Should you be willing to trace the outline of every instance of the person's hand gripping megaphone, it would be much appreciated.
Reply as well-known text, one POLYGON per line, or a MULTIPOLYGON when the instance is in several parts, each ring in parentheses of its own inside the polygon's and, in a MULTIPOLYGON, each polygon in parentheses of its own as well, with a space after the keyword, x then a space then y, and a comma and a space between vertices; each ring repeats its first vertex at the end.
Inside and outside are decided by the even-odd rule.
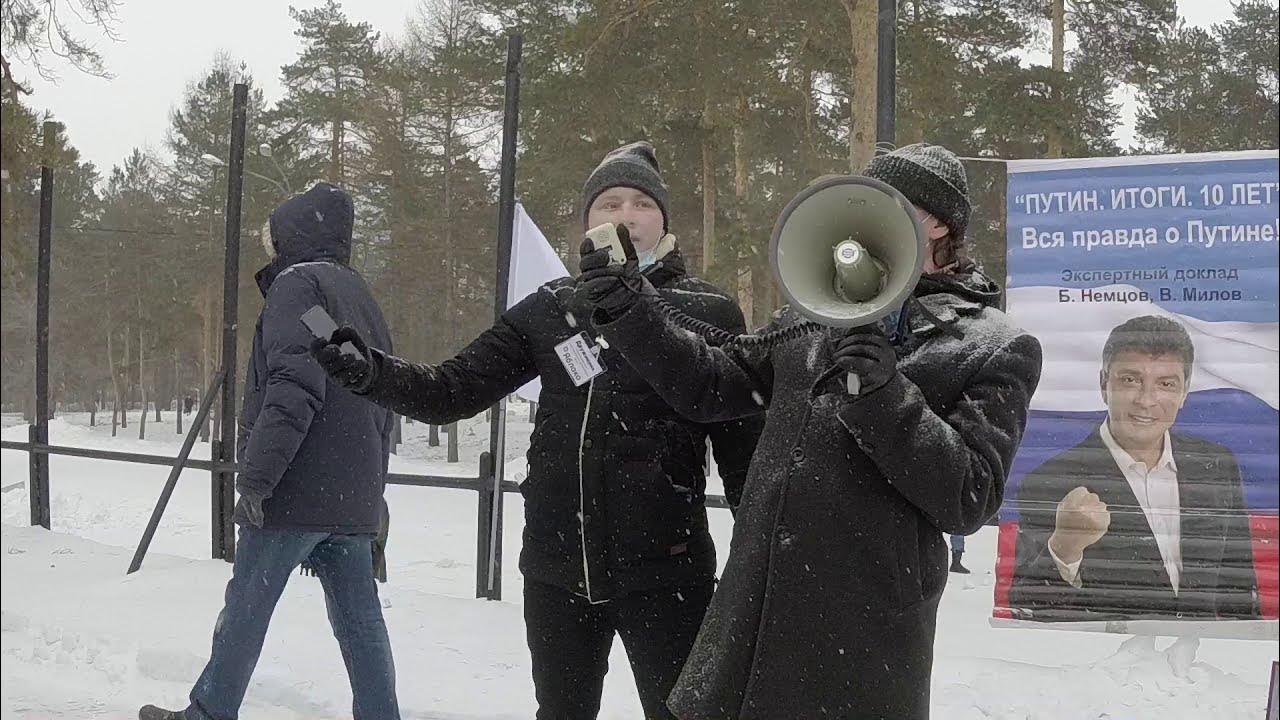
POLYGON ((613 320, 626 313, 640 297, 657 295, 656 290, 640 271, 636 251, 625 225, 606 224, 589 230, 580 248, 581 257, 579 265, 578 292, 584 293, 587 302, 604 315, 606 320, 613 320))
POLYGON ((848 374, 846 386, 850 395, 857 397, 868 395, 889 383, 897 372, 897 354, 888 337, 876 326, 864 326, 851 329, 837 344, 833 354, 836 364, 848 374))

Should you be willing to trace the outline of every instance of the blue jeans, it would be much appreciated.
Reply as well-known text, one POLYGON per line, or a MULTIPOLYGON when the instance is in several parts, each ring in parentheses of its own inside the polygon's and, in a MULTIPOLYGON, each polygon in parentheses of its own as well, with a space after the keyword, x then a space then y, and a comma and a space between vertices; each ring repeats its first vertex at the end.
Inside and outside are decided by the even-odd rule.
POLYGON ((383 619, 372 568, 372 535, 347 535, 240 527, 232 576, 226 588, 225 603, 215 626, 210 660, 193 688, 185 714, 188 720, 235 720, 262 648, 270 618, 290 576, 302 561, 309 558, 323 587, 329 619, 344 658, 353 694, 353 712, 355 720, 398 720, 399 714, 395 690, 395 673, 388 634, 383 619))
POLYGON ((950 544, 952 552, 958 552, 963 553, 965 550, 965 535, 952 534, 950 537, 950 544))

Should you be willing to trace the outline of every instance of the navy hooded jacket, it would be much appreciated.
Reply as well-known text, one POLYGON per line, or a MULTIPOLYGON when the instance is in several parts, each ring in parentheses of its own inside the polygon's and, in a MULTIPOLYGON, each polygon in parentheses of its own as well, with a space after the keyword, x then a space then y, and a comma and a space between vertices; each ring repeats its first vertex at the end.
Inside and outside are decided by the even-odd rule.
POLYGON ((390 335, 381 311, 363 278, 349 266, 354 213, 351 197, 337 187, 322 182, 305 193, 290 198, 272 213, 269 229, 278 256, 256 276, 266 301, 256 327, 241 416, 238 455, 242 468, 236 484, 239 492, 264 497, 264 527, 335 533, 376 533, 379 523, 394 414, 336 385, 308 353, 312 336, 299 319, 311 306, 322 305, 338 325, 353 325, 372 347, 390 347, 390 335))

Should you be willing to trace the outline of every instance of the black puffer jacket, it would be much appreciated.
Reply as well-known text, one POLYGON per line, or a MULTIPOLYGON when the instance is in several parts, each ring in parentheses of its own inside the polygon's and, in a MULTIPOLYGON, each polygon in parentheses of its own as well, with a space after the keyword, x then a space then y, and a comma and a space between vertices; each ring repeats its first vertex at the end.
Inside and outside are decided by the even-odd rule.
MULTIPOLYGON (((1010 462, 1018 446, 1042 361, 1038 341, 1015 328, 994 305, 996 287, 975 275, 954 280, 922 279, 916 295, 937 322, 922 312, 910 315, 911 335, 899 350, 898 372, 887 385, 854 400, 830 377, 834 331, 809 334, 766 351, 744 354, 712 349, 689 333, 671 328, 650 302, 641 302, 602 330, 605 337, 677 408, 707 421, 767 411, 767 421, 737 515, 728 561, 697 641, 668 704, 681 720, 777 720, 784 718, 918 719, 927 717, 936 609, 947 577, 947 553, 942 533, 973 533, 999 508, 1010 462)), ((798 321, 794 313, 782 313, 779 326, 798 321)))
MULTIPOLYGON (((573 281, 567 278, 547 284, 506 312, 500 321, 451 359, 439 365, 412 364, 374 350, 379 372, 367 396, 381 405, 424 422, 443 424, 475 415, 535 377, 541 377, 542 389, 528 455, 530 476, 520 485, 525 503, 525 525, 520 567, 527 578, 560 586, 599 602, 631 591, 704 579, 715 573, 715 553, 704 508, 706 441, 710 437, 728 497, 736 503, 763 422, 758 418, 706 424, 688 421, 662 400, 616 351, 605 347, 599 355, 606 371, 589 383, 575 388, 554 350, 556 345, 583 331, 594 338, 587 307, 577 304, 573 281)), ((738 334, 745 329, 742 314, 732 299, 710 284, 687 275, 679 251, 672 251, 645 273, 666 300, 690 315, 738 334)))
POLYGON ((390 348, 390 337, 384 318, 365 281, 347 264, 351 248, 352 206, 349 196, 334 186, 321 184, 306 193, 294 196, 271 215, 271 232, 279 256, 256 276, 265 299, 254 337, 240 419, 238 456, 243 467, 236 484, 241 492, 264 496, 265 527, 336 533, 376 533, 379 529, 393 415, 334 383, 309 353, 310 335, 299 317, 316 304, 324 307, 337 323, 352 325, 371 343, 390 348))

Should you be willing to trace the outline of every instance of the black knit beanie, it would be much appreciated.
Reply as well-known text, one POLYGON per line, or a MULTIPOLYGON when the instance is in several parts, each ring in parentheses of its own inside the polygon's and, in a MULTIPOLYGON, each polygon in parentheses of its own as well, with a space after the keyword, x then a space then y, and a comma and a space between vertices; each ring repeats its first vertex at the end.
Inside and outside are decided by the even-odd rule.
POLYGON ((668 232, 669 220, 667 187, 662 179, 654 147, 646 141, 638 141, 618 148, 608 153, 587 179, 583 188, 583 221, 585 225, 588 212, 595 199, 606 190, 615 187, 627 187, 643 192, 655 201, 663 215, 663 233, 668 232))
POLYGON ((868 165, 862 174, 886 183, 900 192, 913 204, 927 211, 948 227, 955 241, 962 242, 971 214, 966 173, 960 160, 956 155, 942 146, 919 143, 902 147, 892 152, 877 156, 868 165))

